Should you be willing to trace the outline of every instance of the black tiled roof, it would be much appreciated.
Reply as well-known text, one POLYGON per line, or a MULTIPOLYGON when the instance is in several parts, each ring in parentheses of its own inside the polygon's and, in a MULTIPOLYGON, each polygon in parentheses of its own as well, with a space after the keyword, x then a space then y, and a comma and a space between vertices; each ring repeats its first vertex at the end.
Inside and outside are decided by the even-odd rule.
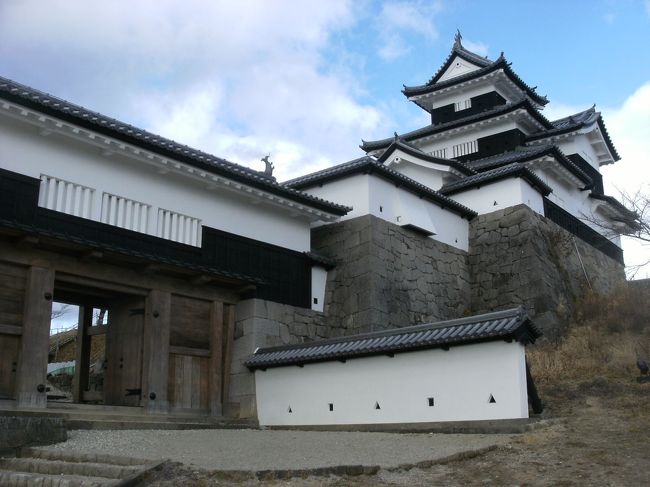
POLYGON ((542 133, 530 135, 527 139, 532 141, 572 132, 594 123, 597 123, 607 146, 615 161, 620 160, 620 156, 616 150, 605 126, 601 113, 596 111, 595 105, 588 109, 578 113, 552 121, 553 128, 542 133))
POLYGON ((471 175, 477 172, 462 162, 452 159, 439 158, 431 155, 423 151, 417 147, 407 142, 403 141, 400 137, 396 137, 394 141, 378 159, 379 163, 383 163, 387 160, 394 149, 399 149, 415 157, 437 164, 451 167, 466 175, 471 175))
POLYGON ((542 146, 522 147, 515 148, 515 150, 476 160, 467 161, 466 164, 477 171, 482 172, 498 167, 504 166, 516 162, 524 162, 536 159, 547 155, 551 155, 562 165, 587 185, 592 184, 592 179, 560 150, 557 146, 551 144, 547 144, 542 146))
POLYGON ((327 361, 352 359, 358 357, 399 353, 434 348, 444 348, 472 343, 500 340, 517 340, 523 344, 534 343, 541 335, 541 331, 532 323, 523 307, 510 309, 453 320, 319 341, 303 344, 259 349, 244 363, 250 370, 327 361))
POLYGON ((287 186, 299 189, 304 189, 359 173, 374 174, 394 182, 405 189, 434 203, 441 207, 454 212, 465 218, 472 219, 477 213, 463 205, 420 183, 380 163, 368 156, 360 158, 285 182, 287 186))
POLYGON ((592 193, 588 197, 606 202, 612 206, 621 216, 620 222, 626 224, 635 230, 640 230, 639 215, 626 207, 614 197, 608 195, 592 193))
POLYGON ((259 172, 165 138, 58 98, 6 78, 0 77, 0 97, 85 128, 143 148, 196 167, 204 171, 219 175, 321 210, 339 215, 345 215, 350 209, 346 207, 288 188, 259 172))
POLYGON ((404 86, 402 92, 408 97, 434 92, 447 87, 472 79, 479 77, 502 68, 504 72, 531 100, 540 105, 545 105, 549 102, 547 98, 536 93, 535 89, 526 84, 512 69, 502 53, 499 58, 494 61, 479 56, 464 48, 459 39, 457 39, 451 52, 441 67, 431 79, 426 84, 417 86, 404 86), (480 69, 442 81, 438 81, 452 63, 456 55, 473 64, 478 65, 480 69))
POLYGON ((458 193, 470 188, 472 188, 500 180, 515 177, 520 177, 524 179, 532 186, 536 188, 545 196, 551 193, 552 189, 530 170, 524 166, 518 163, 511 163, 511 164, 480 173, 443 186, 439 191, 446 195, 450 195, 458 193))
MULTIPOLYGON (((553 128, 551 122, 544 117, 526 98, 513 103, 508 103, 486 111, 460 119, 435 125, 431 125, 400 135, 400 138, 408 142, 430 135, 446 131, 458 127, 512 112, 519 109, 525 109, 529 114, 533 118, 548 130, 553 128)), ((394 137, 374 141, 362 141, 361 147, 364 151, 369 152, 375 150, 385 149, 394 141, 394 137)))

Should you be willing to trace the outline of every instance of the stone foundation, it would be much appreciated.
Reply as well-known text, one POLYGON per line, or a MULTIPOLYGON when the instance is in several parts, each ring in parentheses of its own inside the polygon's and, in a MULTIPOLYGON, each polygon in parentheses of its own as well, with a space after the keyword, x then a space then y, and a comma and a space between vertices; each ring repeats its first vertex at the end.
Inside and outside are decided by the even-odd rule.
POLYGON ((256 418, 255 385, 254 376, 244 365, 245 360, 258 348, 301 343, 335 336, 336 328, 325 326, 323 313, 273 302, 256 299, 248 299, 238 303, 236 310, 235 331, 231 364, 230 387, 228 415, 243 418, 256 418))
POLYGON ((334 333, 353 334, 459 317, 468 312, 470 284, 466 253, 460 250, 370 215, 357 218, 315 229, 312 233, 312 246, 314 250, 334 260, 337 266, 328 273, 325 301, 325 322, 334 333))
POLYGON ((625 281, 624 268, 619 263, 524 205, 520 205, 476 217, 471 222, 470 228, 471 310, 477 313, 486 312, 522 304, 527 307, 530 315, 543 330, 546 338, 552 339, 562 334, 573 311, 574 304, 584 291, 591 288, 604 294, 625 281))

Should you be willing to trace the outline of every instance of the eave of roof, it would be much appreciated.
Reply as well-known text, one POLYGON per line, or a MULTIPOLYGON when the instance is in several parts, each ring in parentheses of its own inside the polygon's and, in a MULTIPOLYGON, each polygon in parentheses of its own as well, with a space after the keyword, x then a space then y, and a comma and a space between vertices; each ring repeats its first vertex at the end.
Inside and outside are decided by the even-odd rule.
POLYGON ((523 307, 452 320, 331 339, 303 344, 258 349, 244 364, 251 370, 292 365, 338 360, 344 360, 375 355, 387 355, 436 348, 445 348, 473 343, 500 340, 516 340, 523 344, 534 343, 541 335, 541 331, 532 323, 523 307))
POLYGON ((577 131, 586 126, 596 123, 601 131, 603 138, 608 149, 615 161, 620 160, 620 156, 617 151, 612 141, 606 128, 600 112, 596 112, 595 105, 590 108, 581 112, 552 121, 553 128, 547 131, 529 136, 527 139, 531 141, 535 141, 577 131))
POLYGON ((542 106, 548 104, 549 100, 544 96, 538 95, 534 88, 525 83, 512 69, 510 65, 502 54, 497 60, 477 70, 473 71, 442 81, 438 82, 435 77, 424 85, 414 86, 403 86, 402 93, 409 98, 416 96, 435 92, 488 74, 497 70, 502 69, 508 78, 534 102, 542 106))
POLYGON ((222 176, 335 215, 344 215, 352 209, 283 186, 262 173, 162 137, 48 94, 0 76, 0 98, 26 107, 124 142, 135 145, 198 168, 204 171, 222 176))
POLYGON ((468 165, 479 172, 483 172, 515 162, 520 163, 526 162, 546 156, 552 156, 564 167, 587 185, 593 184, 593 180, 572 161, 555 145, 549 144, 539 147, 521 147, 515 150, 492 156, 467 162, 468 165))
POLYGON ((436 204, 444 209, 448 209, 464 218, 470 219, 478 215, 473 210, 410 178, 380 163, 368 156, 364 157, 291 180, 283 183, 288 186, 299 189, 303 189, 320 185, 356 174, 374 174, 388 180, 405 189, 436 204))
POLYGON ((614 197, 607 195, 594 193, 590 193, 589 197, 598 200, 606 202, 614 208, 622 217, 620 222, 625 224, 635 231, 639 230, 641 227, 638 221, 639 215, 626 207, 614 197))
POLYGON ((452 183, 443 186, 439 191, 448 196, 505 179, 518 177, 527 181, 530 185, 538 190, 542 195, 546 196, 552 192, 551 188, 529 169, 522 165, 516 162, 505 166, 500 167, 468 177, 452 183))
POLYGON ((416 147, 401 140, 398 136, 393 142, 378 159, 378 162, 385 163, 393 151, 398 149, 408 154, 431 163, 452 167, 458 171, 466 175, 471 175, 476 174, 476 171, 472 169, 465 164, 459 161, 451 159, 439 158, 426 153, 416 147))
MULTIPOLYGON (((489 110, 460 119, 444 123, 428 126, 400 135, 403 140, 412 141, 430 135, 443 132, 461 126, 466 125, 509 113, 521 109, 525 109, 531 117, 547 129, 552 129, 553 127, 550 121, 537 111, 527 99, 523 99, 517 102, 501 105, 491 110, 489 110)), ((395 138, 389 138, 373 141, 362 141, 361 149, 367 152, 384 149, 392 143, 395 138)))

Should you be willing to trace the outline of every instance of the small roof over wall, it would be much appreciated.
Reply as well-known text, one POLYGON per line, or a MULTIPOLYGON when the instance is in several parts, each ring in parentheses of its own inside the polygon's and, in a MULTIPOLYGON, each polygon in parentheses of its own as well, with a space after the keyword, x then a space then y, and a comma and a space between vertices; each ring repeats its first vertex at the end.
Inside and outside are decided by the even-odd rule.
POLYGON ((391 354, 435 348, 442 348, 497 340, 518 341, 524 345, 535 342, 542 334, 529 318, 524 308, 521 307, 458 319, 332 339, 302 344, 258 349, 244 364, 251 370, 291 365, 302 365, 308 363, 348 359, 366 356, 391 354))

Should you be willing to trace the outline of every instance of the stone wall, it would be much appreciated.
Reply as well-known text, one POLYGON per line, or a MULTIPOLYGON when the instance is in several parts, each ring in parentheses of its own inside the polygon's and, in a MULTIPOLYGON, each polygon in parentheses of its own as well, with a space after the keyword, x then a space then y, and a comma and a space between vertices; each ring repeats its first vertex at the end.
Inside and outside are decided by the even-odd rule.
POLYGON ((333 336, 337 334, 351 334, 392 328, 459 317, 464 315, 468 309, 470 284, 466 252, 444 244, 371 215, 367 215, 312 230, 312 248, 317 252, 335 261, 337 266, 328 273, 325 301, 325 321, 333 336))
POLYGON ((245 418, 256 418, 255 389, 254 375, 245 367, 244 362, 259 347, 268 347, 301 343, 337 335, 337 328, 325 326, 323 313, 273 302, 256 299, 249 299, 237 303, 236 316, 230 379, 230 392, 225 413, 230 416, 245 418))
POLYGON ((45 445, 67 441, 67 432, 62 418, 48 417, 40 417, 17 414, 0 415, 0 452, 31 445, 45 445))
POLYGON ((523 303, 548 338, 554 338, 561 334, 573 310, 573 304, 590 287, 604 294, 625 280, 623 266, 596 249, 524 205, 520 205, 478 216, 471 221, 470 228, 471 310, 476 313, 492 311, 523 303))

